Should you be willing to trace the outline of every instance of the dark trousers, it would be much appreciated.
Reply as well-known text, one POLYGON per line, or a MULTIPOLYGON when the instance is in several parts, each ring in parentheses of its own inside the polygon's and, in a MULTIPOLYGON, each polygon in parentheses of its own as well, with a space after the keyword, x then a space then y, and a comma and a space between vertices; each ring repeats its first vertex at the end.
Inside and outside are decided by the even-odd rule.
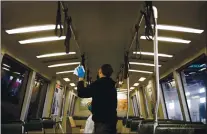
POLYGON ((116 123, 95 123, 95 132, 93 133, 98 134, 116 134, 117 130, 116 129, 116 123))

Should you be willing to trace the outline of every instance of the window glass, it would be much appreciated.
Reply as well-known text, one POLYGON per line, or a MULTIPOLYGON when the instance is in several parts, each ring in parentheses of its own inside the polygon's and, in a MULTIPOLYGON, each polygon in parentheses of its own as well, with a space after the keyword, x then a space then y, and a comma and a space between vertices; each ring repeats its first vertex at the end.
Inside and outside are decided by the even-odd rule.
POLYGON ((51 115, 54 117, 60 116, 61 112, 62 97, 63 95, 63 87, 61 85, 60 81, 56 81, 55 89, 54 93, 52 106, 51 111, 51 115))
POLYGON ((206 98, 207 80, 206 62, 205 57, 196 61, 181 71, 181 77, 184 88, 185 95, 187 100, 188 107, 191 119, 191 121, 196 122, 201 122, 206 123, 206 98))
POLYGON ((1 66, 1 111, 2 123, 3 123, 10 120, 19 120, 23 103, 25 93, 30 69, 25 66, 14 59, 7 55, 4 55, 1 66))
POLYGON ((167 111, 168 117, 170 119, 179 120, 183 120, 182 114, 180 106, 179 97, 178 99, 178 94, 175 84, 175 79, 174 81, 173 76, 172 74, 170 75, 162 80, 161 79, 161 84, 164 96, 165 103, 167 111))
POLYGON ((139 116, 138 106, 136 98, 136 95, 132 97, 133 106, 134 108, 135 116, 139 116))
POLYGON ((72 115, 74 115, 75 107, 75 103, 77 99, 76 95, 75 97, 74 95, 74 100, 72 110, 72 115))
POLYGON ((133 108, 134 116, 137 116, 135 106, 134 97, 135 96, 131 97, 131 101, 133 108))
POLYGON ((35 82, 33 86, 31 99, 30 102, 28 113, 27 117, 29 118, 27 119, 36 118, 41 118, 42 116, 43 109, 47 91, 48 81, 39 75, 37 74, 35 78, 35 82))

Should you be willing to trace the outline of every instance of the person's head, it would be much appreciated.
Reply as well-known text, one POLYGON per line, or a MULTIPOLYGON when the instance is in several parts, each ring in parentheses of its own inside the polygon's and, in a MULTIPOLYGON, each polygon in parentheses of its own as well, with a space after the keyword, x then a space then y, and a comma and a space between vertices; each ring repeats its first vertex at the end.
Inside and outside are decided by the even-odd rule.
POLYGON ((103 64, 99 70, 98 69, 98 74, 99 78, 106 77, 111 77, 111 76, 113 72, 113 70, 110 64, 104 64, 104 66, 103 64))
POLYGON ((88 109, 91 113, 92 111, 92 107, 91 102, 89 102, 87 103, 88 109))

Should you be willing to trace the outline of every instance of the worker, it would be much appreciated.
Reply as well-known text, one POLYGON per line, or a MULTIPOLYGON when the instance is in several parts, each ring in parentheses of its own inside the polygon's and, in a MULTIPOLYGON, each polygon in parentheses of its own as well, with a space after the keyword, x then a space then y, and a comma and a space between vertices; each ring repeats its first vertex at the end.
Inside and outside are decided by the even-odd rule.
MULTIPOLYGON (((84 130, 84 134, 89 134, 94 132, 94 123, 92 119, 92 114, 91 114, 86 121, 85 129, 84 130)), ((88 105, 88 109, 91 113, 92 109, 91 102, 90 102, 86 105, 88 105)))
POLYGON ((92 118, 94 122, 95 126, 94 125, 95 130, 94 133, 97 134, 114 134, 116 133, 117 115, 117 110, 116 112, 117 106, 117 91, 115 87, 115 83, 112 79, 111 76, 113 72, 113 70, 110 64, 105 64, 101 66, 101 67, 98 71, 98 76, 99 78, 88 86, 84 88, 84 78, 85 72, 83 66, 80 66, 75 69, 75 71, 78 77, 79 77, 79 81, 77 85, 77 89, 78 95, 81 98, 91 98, 92 96, 92 118))

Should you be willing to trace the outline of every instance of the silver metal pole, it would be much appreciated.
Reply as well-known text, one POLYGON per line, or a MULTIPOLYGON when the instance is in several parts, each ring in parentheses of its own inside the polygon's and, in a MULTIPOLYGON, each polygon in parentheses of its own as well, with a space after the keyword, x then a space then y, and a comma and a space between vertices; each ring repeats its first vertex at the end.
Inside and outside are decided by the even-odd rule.
POLYGON ((157 100, 155 108, 155 121, 154 128, 154 132, 155 134, 155 130, 158 124, 158 112, 159 108, 160 96, 159 79, 159 70, 158 61, 159 63, 158 56, 158 42, 157 38, 158 36, 157 23, 158 15, 157 8, 153 6, 153 9, 155 21, 155 34, 153 42, 154 46, 154 60, 155 68, 154 66, 155 76, 155 80, 157 95, 157 100))
POLYGON ((129 112, 130 104, 130 100, 129 97, 130 99, 129 91, 130 93, 129 86, 129 77, 128 75, 127 82, 127 104, 128 102, 127 107, 127 118, 128 120, 129 112))

